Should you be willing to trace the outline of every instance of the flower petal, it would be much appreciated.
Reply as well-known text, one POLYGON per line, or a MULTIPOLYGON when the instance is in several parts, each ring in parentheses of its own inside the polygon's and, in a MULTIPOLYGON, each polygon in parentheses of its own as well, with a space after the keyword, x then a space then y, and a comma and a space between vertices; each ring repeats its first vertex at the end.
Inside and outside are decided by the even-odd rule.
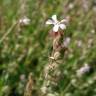
POLYGON ((54 25, 53 30, 55 32, 57 32, 59 28, 59 25, 54 25))
POLYGON ((29 25, 30 23, 30 19, 26 17, 24 17, 20 19, 19 22, 20 24, 29 25))
POLYGON ((49 19, 49 20, 46 21, 46 24, 53 24, 53 21, 49 19))
POLYGON ((66 29, 66 25, 65 24, 61 24, 58 26, 62 29, 66 29))
POLYGON ((57 17, 58 16, 54 15, 53 14, 52 19, 56 24, 58 22, 57 17))

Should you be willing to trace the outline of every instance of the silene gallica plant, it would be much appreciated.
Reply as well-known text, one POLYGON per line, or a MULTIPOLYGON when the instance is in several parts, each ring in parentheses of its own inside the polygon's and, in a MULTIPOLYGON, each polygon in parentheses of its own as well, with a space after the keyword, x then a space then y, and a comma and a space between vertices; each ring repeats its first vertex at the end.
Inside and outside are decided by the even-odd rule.
MULTIPOLYGON (((57 96, 58 94, 57 92, 53 93, 52 90, 54 90, 54 86, 55 88, 58 87, 58 83, 59 81, 62 77, 62 73, 60 69, 60 67, 62 63, 63 62, 61 58, 62 56, 62 51, 63 53, 66 48, 67 50, 67 46, 64 46, 64 41, 63 43, 64 39, 64 34, 63 30, 65 30, 69 20, 67 19, 69 18, 65 19, 64 19, 60 21, 58 20, 56 15, 53 15, 51 18, 46 21, 46 24, 49 25, 53 25, 52 32, 51 30, 52 37, 52 41, 53 39, 52 44, 53 44, 52 47, 52 51, 49 57, 49 61, 44 68, 44 76, 45 80, 42 87, 41 88, 42 93, 49 96, 49 94, 54 94, 54 96, 57 96)), ((67 38, 69 40, 65 40, 68 41, 65 43, 69 43, 70 39, 69 37, 69 39, 67 38)))
MULTIPOLYGON (((68 76, 71 71, 69 69, 67 70, 67 68, 63 69, 64 68, 64 66, 66 66, 66 65, 64 65, 64 58, 66 58, 66 55, 72 51, 68 46, 70 44, 71 38, 69 37, 64 36, 64 31, 62 31, 66 29, 69 22, 69 18, 67 18, 60 21, 58 20, 56 15, 54 15, 49 19, 46 22, 47 25, 53 25, 53 28, 52 28, 51 34, 52 34, 52 39, 53 40, 52 43, 53 45, 52 45, 52 50, 50 56, 49 56, 49 61, 48 64, 45 65, 45 67, 44 67, 44 73, 43 73, 43 77, 44 77, 43 85, 42 84, 41 91, 44 96, 64 96, 66 93, 67 90, 69 90, 69 88, 72 86, 72 84, 75 84, 77 79, 76 78, 81 77, 84 73, 89 72, 90 69, 90 66, 87 64, 84 65, 84 66, 79 69, 78 70, 76 69, 77 71, 76 71, 76 74, 74 75, 71 74, 72 76, 68 76), (71 78, 71 77, 76 79, 71 79, 70 81, 69 77, 71 78), (66 76, 68 76, 68 78, 66 79, 66 76), (64 82, 67 82, 67 84, 65 84, 64 82), (70 71, 69 73, 67 71, 70 71), (64 86, 63 84, 65 84, 64 86), (61 86, 63 86, 63 88, 61 86), (63 83, 62 83, 63 82, 63 83), (62 91, 61 90, 62 90, 62 91)), ((67 65, 67 66, 69 66, 67 65)), ((69 96, 69 95, 68 95, 69 96)))

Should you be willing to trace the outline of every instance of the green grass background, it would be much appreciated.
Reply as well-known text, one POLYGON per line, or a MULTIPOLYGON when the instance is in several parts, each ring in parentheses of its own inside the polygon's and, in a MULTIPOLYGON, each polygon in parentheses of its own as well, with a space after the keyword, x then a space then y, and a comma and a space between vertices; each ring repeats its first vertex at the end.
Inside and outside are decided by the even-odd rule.
MULTIPOLYGON (((20 0, 0 0, 0 96, 23 96, 24 90, 26 83, 27 82, 24 82, 20 81, 20 77, 23 73, 24 74, 27 81, 27 79, 28 75, 31 71, 35 80, 35 88, 34 88, 37 93, 39 92, 43 81, 43 78, 40 82, 40 77, 43 71, 44 66, 48 63, 48 58, 52 44, 51 39, 50 41, 49 31, 52 27, 46 27, 45 23, 48 18, 55 14, 58 16, 58 19, 62 19, 67 16, 71 17, 70 18, 70 21, 68 25, 66 30, 64 31, 65 37, 70 36, 71 40, 70 46, 68 47, 72 49, 72 53, 69 54, 69 58, 65 59, 64 58, 64 62, 63 71, 67 70, 69 72, 68 73, 64 79, 60 81, 59 88, 56 92, 59 93, 59 96, 67 96, 66 94, 72 94, 68 96, 96 96, 96 80, 93 80, 94 77, 96 77, 96 4, 95 0, 25 0, 21 2, 20 0), (84 63, 88 63, 92 68, 92 72, 89 72, 91 73, 83 76, 85 77, 80 78, 76 84, 68 88, 68 89, 64 94, 63 92, 69 82, 73 77, 74 80, 75 71, 83 65, 84 63), (28 26, 19 27, 14 25, 14 22, 17 22, 21 17, 26 16, 32 20, 28 26), (76 43, 78 40, 82 41, 82 45, 79 49, 76 43), (25 1, 26 1, 25 6, 26 4, 25 10, 21 10, 21 6, 24 2, 25 1), (88 42, 90 38, 93 40, 90 48, 88 48, 88 42), (72 8, 70 8, 70 4, 74 4, 72 8), (91 80, 93 83, 89 84, 91 80), (9 33, 6 35, 4 34, 9 33)), ((35 95, 37 96, 41 96, 40 93, 39 95, 35 95)), ((34 94, 31 96, 35 96, 34 94)))

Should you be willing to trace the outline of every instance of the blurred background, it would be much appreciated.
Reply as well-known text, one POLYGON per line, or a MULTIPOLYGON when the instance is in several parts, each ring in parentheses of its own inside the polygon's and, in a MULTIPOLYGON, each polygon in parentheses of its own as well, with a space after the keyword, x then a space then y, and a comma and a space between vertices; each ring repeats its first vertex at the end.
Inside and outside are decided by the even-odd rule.
POLYGON ((28 80, 28 77, 30 73, 32 74, 33 86, 32 96, 96 96, 96 0, 0 0, 0 96, 22 96, 24 95, 24 91, 28 80), (64 60, 63 73, 67 71, 67 75, 60 81, 59 82, 58 89, 54 89, 56 94, 47 95, 43 95, 40 93, 40 89, 44 81, 43 77, 41 75, 43 71, 44 67, 48 62, 48 60, 50 52, 52 46, 52 42, 49 35, 49 32, 52 27, 48 26, 47 28, 45 24, 45 23, 53 14, 56 14, 59 20, 60 20, 67 17, 70 18, 67 28, 64 33, 64 36, 70 38, 70 42, 68 46, 71 50, 71 52, 69 52, 64 60), (79 78, 77 83, 75 80, 76 79, 74 76, 77 70, 86 63, 90 66, 91 70, 90 72, 82 77, 79 78), (67 85, 67 81, 71 81, 72 79, 73 84, 70 88, 69 86, 68 89, 64 94, 63 92, 67 85), (23 19, 26 18, 25 22, 23 19))

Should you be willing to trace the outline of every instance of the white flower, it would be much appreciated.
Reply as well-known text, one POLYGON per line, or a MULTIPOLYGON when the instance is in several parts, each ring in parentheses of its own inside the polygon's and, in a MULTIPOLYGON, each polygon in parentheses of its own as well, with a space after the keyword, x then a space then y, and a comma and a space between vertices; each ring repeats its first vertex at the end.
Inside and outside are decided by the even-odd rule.
POLYGON ((70 43, 71 39, 70 37, 66 37, 64 40, 63 45, 64 47, 68 47, 69 43, 70 43))
POLYGON ((53 27, 53 31, 56 32, 60 29, 59 28, 63 30, 64 29, 66 29, 66 25, 64 23, 68 21, 65 19, 64 19, 60 21, 57 20, 57 16, 55 15, 54 15, 50 18, 52 19, 47 20, 46 23, 46 24, 50 24, 55 25, 53 27))
POLYGON ((30 23, 30 19, 26 17, 24 17, 20 19, 19 22, 21 24, 25 25, 29 25, 30 23))
POLYGON ((91 67, 87 64, 84 65, 84 66, 77 70, 77 76, 81 77, 83 74, 89 72, 90 68, 91 67))

